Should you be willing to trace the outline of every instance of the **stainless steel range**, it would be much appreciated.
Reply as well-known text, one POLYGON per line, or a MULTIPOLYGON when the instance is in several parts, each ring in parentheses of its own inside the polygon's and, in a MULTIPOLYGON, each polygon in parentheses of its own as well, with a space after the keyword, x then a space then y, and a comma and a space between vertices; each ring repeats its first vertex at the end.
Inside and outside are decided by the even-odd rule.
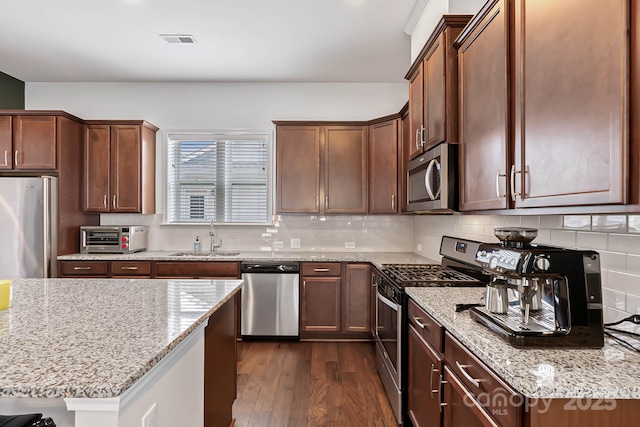
POLYGON ((377 287, 376 332, 376 356, 378 370, 399 426, 403 425, 406 418, 407 354, 407 346, 406 342, 408 330, 407 308, 408 300, 404 291, 404 287, 434 286, 485 287, 490 278, 474 260, 480 243, 446 236, 442 237, 440 253, 443 257, 441 264, 392 264, 384 265, 382 270, 374 273, 377 287))

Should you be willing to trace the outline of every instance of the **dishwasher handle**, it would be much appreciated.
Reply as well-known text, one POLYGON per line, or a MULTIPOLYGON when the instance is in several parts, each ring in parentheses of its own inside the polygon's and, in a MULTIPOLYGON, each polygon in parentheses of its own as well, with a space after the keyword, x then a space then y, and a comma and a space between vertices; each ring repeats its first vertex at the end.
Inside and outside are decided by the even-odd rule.
POLYGON ((280 263, 270 263, 241 263, 241 273, 252 273, 256 274, 277 273, 299 273, 299 263, 284 262, 280 263))

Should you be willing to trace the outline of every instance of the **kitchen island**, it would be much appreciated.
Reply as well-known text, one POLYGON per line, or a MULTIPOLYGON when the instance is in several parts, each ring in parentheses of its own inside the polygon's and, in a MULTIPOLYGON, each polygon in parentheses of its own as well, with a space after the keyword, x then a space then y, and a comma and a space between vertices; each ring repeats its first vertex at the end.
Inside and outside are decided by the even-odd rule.
MULTIPOLYGON (((446 288, 406 288, 407 294, 446 331, 447 338, 444 342, 444 354, 448 355, 448 344, 459 345, 472 354, 475 361, 489 368, 514 394, 508 396, 509 404, 517 406, 522 412, 521 424, 529 427, 557 425, 586 427, 600 425, 637 425, 637 413, 640 408, 640 353, 631 350, 609 338, 605 338, 605 345, 602 349, 524 348, 515 348, 485 326, 472 320, 467 311, 454 312, 454 303, 479 303, 485 290, 475 288, 446 288)), ((499 397, 490 395, 494 390, 485 389, 484 380, 476 380, 473 392, 484 398, 485 403, 501 405, 499 397)), ((475 368, 463 362, 462 366, 467 373, 475 368)), ((454 360, 462 353, 458 352, 444 364, 454 360)), ((489 409, 496 411, 504 410, 504 407, 489 409)), ((473 401, 471 397, 466 397, 465 403, 473 401)), ((635 327, 633 332, 640 333, 640 328, 635 327)), ((503 399, 506 390, 501 390, 503 399)))
MULTIPOLYGON (((216 378, 210 376, 217 371, 228 387, 235 396, 235 296, 242 284, 241 280, 18 279, 13 281, 11 309, 0 311, 0 414, 39 412, 52 417, 58 426, 93 427, 137 426, 145 420, 155 427, 184 425, 203 426, 207 394, 216 378), (218 355, 222 351, 232 354, 218 355)), ((218 414, 208 413, 210 420, 218 414)))

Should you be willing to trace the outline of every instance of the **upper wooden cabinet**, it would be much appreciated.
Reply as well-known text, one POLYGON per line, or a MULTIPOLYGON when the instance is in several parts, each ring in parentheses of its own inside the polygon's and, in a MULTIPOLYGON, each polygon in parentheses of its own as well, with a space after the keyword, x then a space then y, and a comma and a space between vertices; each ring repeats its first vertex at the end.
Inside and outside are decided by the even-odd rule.
POLYGON ((629 78, 630 50, 630 11, 626 0, 566 2, 559 6, 532 0, 492 0, 487 3, 456 41, 459 52, 460 108, 460 209, 464 211, 515 208, 618 204, 629 203, 629 185, 637 187, 629 178, 635 176, 629 169, 629 123, 630 85, 629 78))
POLYGON ((457 51, 453 46, 453 42, 470 19, 472 15, 444 15, 405 77, 409 82, 410 86, 409 97, 409 117, 412 142, 409 146, 409 157, 414 158, 426 150, 442 142, 458 142, 458 84, 457 51))
POLYGON ((399 195, 399 128, 400 118, 394 116, 370 125, 369 132, 369 157, 368 161, 369 173, 369 214, 394 214, 398 212, 401 201, 399 195))
POLYGON ((87 121, 84 156, 85 210, 92 212, 114 212, 151 213, 155 212, 155 136, 158 128, 144 121, 87 121))
POLYGON ((364 125, 317 123, 275 122, 277 126, 276 159, 277 213, 317 213, 321 214, 348 213, 367 213, 367 135, 368 127, 364 125))
POLYGON ((0 160, 0 169, 31 170, 57 170, 58 127, 61 116, 51 115, 33 114, 31 115, 6 115, 0 116, 0 160))

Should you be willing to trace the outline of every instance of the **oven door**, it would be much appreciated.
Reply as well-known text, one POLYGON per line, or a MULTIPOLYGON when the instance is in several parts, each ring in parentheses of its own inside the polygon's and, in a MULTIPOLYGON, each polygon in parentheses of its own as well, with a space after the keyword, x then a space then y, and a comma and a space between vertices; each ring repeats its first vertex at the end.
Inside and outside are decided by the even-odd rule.
POLYGON ((394 382, 397 389, 400 390, 402 386, 401 381, 401 358, 400 354, 401 350, 401 332, 402 310, 401 305, 394 302, 382 295, 378 290, 376 294, 377 298, 376 320, 377 324, 376 331, 376 337, 377 345, 382 354, 385 364, 388 369, 390 375, 394 382))

